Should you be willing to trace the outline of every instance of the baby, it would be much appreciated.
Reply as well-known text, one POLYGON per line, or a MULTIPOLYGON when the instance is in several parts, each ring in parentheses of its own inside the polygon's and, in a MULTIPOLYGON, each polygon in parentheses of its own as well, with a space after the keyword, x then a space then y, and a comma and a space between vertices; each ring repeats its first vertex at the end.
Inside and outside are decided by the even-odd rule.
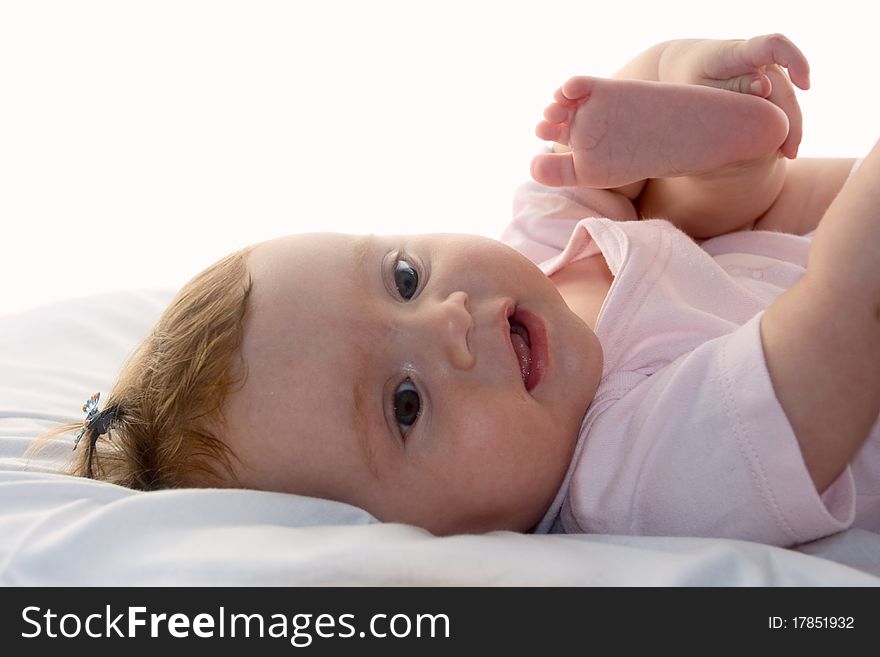
POLYGON ((574 77, 559 89, 536 130, 554 149, 533 159, 532 182, 517 192, 513 222, 500 242, 468 235, 357 236, 334 234, 293 235, 258 244, 224 258, 187 284, 125 366, 102 411, 90 411, 73 472, 140 489, 186 486, 244 487, 329 498, 362 507, 381 520, 419 525, 439 534, 497 529, 732 537, 790 546, 855 525, 880 531, 880 255, 880 148, 876 147, 852 176, 853 160, 793 160, 801 138, 801 117, 792 86, 809 87, 809 68, 801 52, 783 36, 773 35, 742 41, 671 41, 645 51, 610 80, 574 77))

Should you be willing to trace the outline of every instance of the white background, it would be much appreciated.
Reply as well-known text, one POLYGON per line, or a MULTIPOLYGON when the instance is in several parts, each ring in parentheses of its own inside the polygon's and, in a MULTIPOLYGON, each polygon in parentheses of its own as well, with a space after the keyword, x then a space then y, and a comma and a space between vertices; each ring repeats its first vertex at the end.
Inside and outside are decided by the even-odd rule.
POLYGON ((574 73, 607 76, 653 43, 680 37, 740 38, 780 31, 796 42, 811 60, 813 88, 798 95, 806 118, 801 156, 858 156, 866 153, 877 138, 877 24, 868 2, 853 0, 830 2, 729 0, 725 2, 544 0, 516 1, 323 0, 310 2, 56 1, 0 1, 0 223, 2 238, 0 315, 60 298, 130 287, 177 287, 217 258, 248 243, 291 232, 322 230, 354 232, 474 232, 497 237, 509 216, 512 189, 527 177, 530 157, 541 145, 532 132, 555 87, 574 73))

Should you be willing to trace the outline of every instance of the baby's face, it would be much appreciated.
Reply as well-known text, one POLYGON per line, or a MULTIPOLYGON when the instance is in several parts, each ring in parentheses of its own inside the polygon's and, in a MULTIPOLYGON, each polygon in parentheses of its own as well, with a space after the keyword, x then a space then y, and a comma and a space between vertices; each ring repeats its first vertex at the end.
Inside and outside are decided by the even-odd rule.
POLYGON ((223 437, 241 461, 234 467, 243 486, 329 498, 362 507, 384 521, 409 522, 440 534, 530 528, 550 505, 567 469, 583 417, 597 387, 602 367, 601 347, 591 329, 567 308, 551 281, 521 254, 493 240, 467 235, 372 236, 308 234, 281 238, 260 244, 248 257, 253 284, 242 348, 247 377, 242 388, 229 397, 223 410, 229 427, 223 437), (522 324, 529 334, 530 350, 523 348, 524 338, 512 335, 511 324, 522 324))

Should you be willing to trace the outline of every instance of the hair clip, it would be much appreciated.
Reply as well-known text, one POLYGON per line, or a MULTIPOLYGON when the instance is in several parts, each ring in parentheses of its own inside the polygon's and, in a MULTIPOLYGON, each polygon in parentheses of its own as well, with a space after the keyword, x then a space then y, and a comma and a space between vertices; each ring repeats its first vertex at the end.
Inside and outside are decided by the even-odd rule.
POLYGON ((86 415, 81 429, 75 438, 73 448, 75 450, 84 434, 85 434, 93 420, 98 414, 97 408, 100 397, 100 392, 96 392, 86 401, 82 407, 82 410, 86 415))

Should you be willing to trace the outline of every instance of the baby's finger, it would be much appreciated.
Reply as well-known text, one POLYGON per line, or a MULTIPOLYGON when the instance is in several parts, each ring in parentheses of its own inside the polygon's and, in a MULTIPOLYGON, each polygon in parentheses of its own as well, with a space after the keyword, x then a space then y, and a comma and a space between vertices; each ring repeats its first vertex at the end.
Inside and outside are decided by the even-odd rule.
POLYGON ((754 95, 759 97, 766 98, 770 93, 772 89, 772 84, 765 74, 761 72, 756 72, 740 76, 722 80, 709 80, 703 83, 706 86, 710 86, 739 93, 754 95))
POLYGON ((739 47, 742 49, 743 56, 755 67, 776 64, 786 69, 792 82, 800 88, 805 90, 810 87, 810 71, 808 61, 799 48, 786 37, 780 34, 772 34, 753 38, 741 43, 739 47))
POLYGON ((783 110, 789 120, 789 132, 787 138, 780 148, 781 153, 790 159, 795 159, 802 137, 802 114, 795 93, 784 72, 774 66, 767 68, 766 72, 772 84, 772 90, 766 98, 783 110))

